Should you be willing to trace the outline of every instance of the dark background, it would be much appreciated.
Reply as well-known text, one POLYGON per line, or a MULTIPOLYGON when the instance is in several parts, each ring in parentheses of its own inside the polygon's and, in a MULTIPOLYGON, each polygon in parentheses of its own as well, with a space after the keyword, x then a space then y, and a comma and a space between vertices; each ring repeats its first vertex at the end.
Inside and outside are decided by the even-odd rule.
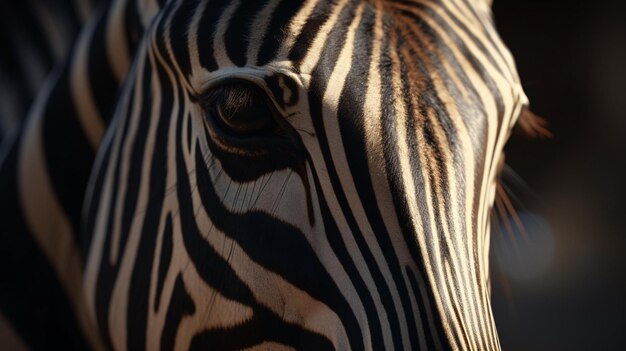
POLYGON ((526 193, 532 192, 536 201, 520 212, 528 226, 528 239, 494 235, 492 242, 493 296, 495 316, 504 350, 625 350, 626 346, 618 346, 626 337, 626 232, 623 222, 626 218, 626 174, 624 164, 626 158, 626 1, 495 0, 493 8, 496 22, 501 36, 512 52, 533 111, 549 121, 554 137, 548 140, 532 140, 514 135, 507 147, 507 162, 527 183, 526 193))

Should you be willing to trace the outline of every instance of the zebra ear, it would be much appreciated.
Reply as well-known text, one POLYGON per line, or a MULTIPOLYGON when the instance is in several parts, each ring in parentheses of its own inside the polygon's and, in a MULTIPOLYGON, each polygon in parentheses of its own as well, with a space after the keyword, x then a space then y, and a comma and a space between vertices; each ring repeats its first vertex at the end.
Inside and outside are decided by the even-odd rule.
POLYGON ((549 129, 549 125, 547 121, 541 117, 534 114, 527 106, 522 108, 522 110, 514 129, 529 137, 536 138, 551 138, 553 135, 549 129))

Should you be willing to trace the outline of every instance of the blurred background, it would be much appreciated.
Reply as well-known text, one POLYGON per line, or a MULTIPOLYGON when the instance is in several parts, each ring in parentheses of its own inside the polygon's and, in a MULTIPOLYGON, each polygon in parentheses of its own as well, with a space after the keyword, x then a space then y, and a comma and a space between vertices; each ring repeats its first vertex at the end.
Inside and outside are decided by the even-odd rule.
POLYGON ((626 2, 619 0, 578 1, 574 0, 494 0, 495 20, 501 36, 512 52, 533 111, 549 121, 554 138, 546 140, 533 140, 514 135, 507 147, 507 162, 534 193, 522 186, 517 192, 520 197, 531 197, 530 205, 520 208, 520 217, 528 227, 528 239, 514 230, 514 239, 506 235, 494 235, 492 246, 492 282, 495 316, 504 350, 625 350, 619 343, 623 340, 626 320, 626 230, 623 222, 626 218, 626 55, 626 2))

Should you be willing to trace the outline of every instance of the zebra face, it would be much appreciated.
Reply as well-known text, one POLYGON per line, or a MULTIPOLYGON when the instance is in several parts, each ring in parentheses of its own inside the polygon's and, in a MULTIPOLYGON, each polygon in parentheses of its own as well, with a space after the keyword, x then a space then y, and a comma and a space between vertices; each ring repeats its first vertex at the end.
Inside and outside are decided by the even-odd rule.
POLYGON ((241 349, 252 347, 330 349, 499 349, 490 303, 488 283, 489 210, 494 196, 495 172, 510 129, 525 102, 510 55, 494 33, 485 4, 462 2, 342 1, 309 1, 170 1, 158 10, 140 42, 98 157, 87 202, 87 231, 93 234, 87 259, 85 289, 91 312, 106 340, 116 349, 198 348, 241 349))

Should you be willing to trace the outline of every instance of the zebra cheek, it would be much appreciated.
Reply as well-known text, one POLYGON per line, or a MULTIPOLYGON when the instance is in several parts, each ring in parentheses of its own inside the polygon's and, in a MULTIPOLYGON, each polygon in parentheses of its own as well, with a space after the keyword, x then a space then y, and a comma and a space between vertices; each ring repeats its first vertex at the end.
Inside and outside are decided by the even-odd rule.
POLYGON ((303 143, 298 134, 288 130, 282 138, 270 138, 259 140, 248 140, 245 146, 236 147, 228 144, 215 133, 208 133, 206 141, 211 152, 219 161, 224 172, 232 179, 240 183, 253 181, 267 174, 282 170, 289 169, 301 179, 307 204, 307 212, 310 224, 314 226, 314 216, 309 178, 306 165, 310 162, 310 158, 303 143))

